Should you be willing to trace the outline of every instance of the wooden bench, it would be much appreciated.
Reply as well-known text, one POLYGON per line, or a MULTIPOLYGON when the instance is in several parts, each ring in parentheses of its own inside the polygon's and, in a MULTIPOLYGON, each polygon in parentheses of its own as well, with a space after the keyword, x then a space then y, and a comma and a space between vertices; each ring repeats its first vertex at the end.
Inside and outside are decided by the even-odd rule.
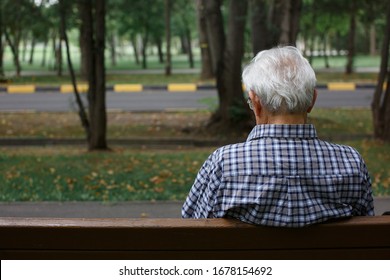
POLYGON ((378 216, 374 217, 355 217, 321 224, 299 229, 276 228, 248 225, 235 220, 221 219, 202 219, 198 220, 184 219, 97 219, 41 218, 0 218, 0 258, 5 259, 390 259, 390 216, 378 216))

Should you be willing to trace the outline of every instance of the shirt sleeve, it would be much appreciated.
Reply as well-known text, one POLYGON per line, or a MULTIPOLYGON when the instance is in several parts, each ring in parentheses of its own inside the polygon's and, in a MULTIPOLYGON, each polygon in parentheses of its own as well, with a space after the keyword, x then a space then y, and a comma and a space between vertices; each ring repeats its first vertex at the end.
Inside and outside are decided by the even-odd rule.
POLYGON ((220 180, 216 175, 217 163, 217 159, 218 150, 210 155, 208 159, 204 163, 200 169, 193 184, 182 208, 182 218, 208 218, 212 217, 212 211, 217 187, 218 188, 220 180))
POLYGON ((365 216, 374 216, 375 214, 374 209, 374 205, 373 194, 370 176, 369 176, 367 168, 363 160, 362 161, 362 170, 363 178, 362 189, 363 187, 362 194, 362 201, 361 205, 362 205, 360 213, 360 215, 365 216))

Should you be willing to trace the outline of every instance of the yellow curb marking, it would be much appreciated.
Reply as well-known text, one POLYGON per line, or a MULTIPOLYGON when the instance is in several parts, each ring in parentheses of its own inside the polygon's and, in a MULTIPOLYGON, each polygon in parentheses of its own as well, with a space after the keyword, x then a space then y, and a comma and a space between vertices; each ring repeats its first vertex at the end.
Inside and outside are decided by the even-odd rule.
POLYGON ((117 84, 119 85, 114 85, 114 91, 117 92, 139 92, 143 90, 143 86, 140 84, 117 84))
POLYGON ((167 86, 168 91, 196 91, 197 87, 196 84, 186 84, 182 83, 184 84, 168 84, 168 88, 167 86))
POLYGON ((12 85, 7 87, 7 91, 8 93, 17 94, 21 94, 34 93, 35 91, 35 85, 12 85))
MULTIPOLYGON (((70 85, 65 84, 67 85, 61 85, 60 88, 60 92, 63 93, 73 93, 74 91, 73 85, 69 84, 70 85)), ((77 91, 78 89, 79 93, 84 93, 88 91, 88 85, 86 84, 78 84, 77 87, 77 91)))
POLYGON ((332 83, 328 83, 328 90, 355 90, 356 88, 356 87, 355 83, 347 83, 336 82, 332 83))

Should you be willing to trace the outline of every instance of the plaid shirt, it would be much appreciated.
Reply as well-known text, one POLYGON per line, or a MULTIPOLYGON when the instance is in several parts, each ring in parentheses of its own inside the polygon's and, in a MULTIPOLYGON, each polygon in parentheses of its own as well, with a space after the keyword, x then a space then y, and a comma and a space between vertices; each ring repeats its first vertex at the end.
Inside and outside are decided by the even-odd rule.
POLYGON ((300 227, 340 217, 374 215, 373 202, 371 183, 365 163, 357 151, 351 147, 333 144, 318 139, 313 125, 260 125, 254 127, 246 142, 222 147, 209 156, 201 168, 198 174, 182 209, 182 218, 209 218, 232 217, 248 223, 271 226, 300 227))

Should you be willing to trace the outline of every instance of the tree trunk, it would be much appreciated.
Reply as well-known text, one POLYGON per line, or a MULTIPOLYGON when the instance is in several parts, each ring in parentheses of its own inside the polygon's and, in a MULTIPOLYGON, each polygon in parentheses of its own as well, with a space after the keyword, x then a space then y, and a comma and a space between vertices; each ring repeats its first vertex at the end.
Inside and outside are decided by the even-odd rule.
POLYGON ((56 46, 56 58, 57 72, 57 76, 62 76, 62 39, 60 34, 59 38, 58 43, 56 46))
POLYGON ((302 0, 293 0, 289 1, 281 0, 276 0, 274 8, 274 25, 279 29, 278 44, 289 45, 295 45, 298 32, 299 28, 299 21, 300 13, 302 2, 302 0))
MULTIPOLYGON (((217 85, 219 100, 219 107, 212 117, 210 125, 222 126, 231 128, 231 125, 249 121, 249 111, 246 106, 242 89, 241 76, 241 68, 242 58, 244 51, 244 35, 247 9, 248 5, 248 1, 230 1, 229 12, 229 16, 227 29, 228 31, 226 45, 221 43, 226 41, 220 34, 209 32, 209 37, 219 37, 219 41, 213 41, 213 50, 220 49, 222 54, 220 57, 215 51, 214 54, 216 60, 217 74, 217 85)), ((213 13, 210 17, 214 17, 212 21, 207 23, 210 31, 219 32, 223 30, 222 15, 215 10, 217 6, 220 13, 220 1, 206 1, 209 2, 215 2, 211 6, 213 13), (209 26, 214 22, 215 26, 209 26)), ((237 129, 242 129, 242 126, 236 124, 237 129)))
POLYGON ((192 47, 191 32, 189 27, 186 27, 185 33, 185 38, 187 46, 187 52, 189 63, 190 68, 194 68, 194 63, 192 47))
POLYGON ((147 47, 149 35, 149 31, 147 29, 145 33, 142 37, 142 67, 143 69, 147 69, 147 47))
POLYGON ((268 48, 268 43, 269 39, 268 36, 267 11, 267 7, 266 0, 250 0, 251 14, 251 31, 252 51, 255 56, 259 52, 268 48))
POLYGON ((26 61, 27 47, 28 43, 27 43, 28 41, 27 34, 24 34, 22 37, 22 62, 25 62, 26 61))
POLYGON ((353 70, 353 63, 355 52, 355 43, 356 23, 356 2, 354 1, 350 1, 351 3, 350 23, 350 27, 348 39, 348 53, 347 57, 346 74, 352 74, 353 70))
POLYGON ((169 0, 165 0, 165 24, 166 44, 166 54, 165 71, 165 75, 167 76, 171 75, 172 70, 171 53, 171 28, 170 24, 171 18, 171 1, 169 0))
POLYGON ((79 37, 80 57, 80 74, 84 79, 88 79, 89 76, 88 69, 89 60, 88 47, 86 42, 89 40, 91 30, 90 27, 86 26, 87 23, 86 23, 90 16, 91 16, 88 11, 88 3, 86 3, 86 0, 80 0, 78 4, 79 8, 79 15, 82 20, 81 21, 79 33, 79 37))
POLYGON ((371 24, 370 26, 370 30, 369 32, 370 36, 369 45, 369 50, 370 56, 374 56, 377 55, 376 42, 376 33, 375 24, 371 24))
MULTIPOLYGON (((21 67, 19 57, 19 52, 18 48, 19 42, 18 38, 15 38, 14 43, 13 43, 8 31, 4 30, 4 34, 7 42, 10 48, 13 55, 14 64, 16 69, 16 76, 19 77, 20 77, 21 71, 21 67)), ((15 37, 17 37, 16 34, 15 37)))
POLYGON ((130 38, 133 49, 135 61, 138 66, 140 64, 139 57, 138 53, 140 52, 138 50, 136 37, 135 35, 132 35, 131 38, 130 38))
POLYGON ((205 10, 206 22, 208 41, 210 45, 210 51, 213 71, 216 76, 217 80, 221 77, 223 55, 225 44, 225 35, 223 18, 222 13, 220 8, 222 1, 220 0, 205 0, 203 4, 204 4, 205 10))
POLYGON ((295 45, 299 31, 300 16, 302 7, 302 0, 292 0, 290 8, 291 8, 290 13, 290 27, 289 38, 290 44, 295 45))
POLYGON ((157 48, 158 53, 159 63, 163 64, 164 62, 164 57, 162 43, 162 39, 159 37, 158 36, 155 40, 155 41, 157 48))
POLYGON ((28 63, 31 65, 33 64, 34 57, 35 45, 35 39, 33 36, 31 43, 30 55, 28 63))
POLYGON ((111 33, 110 33, 108 41, 109 41, 110 51, 111 64, 112 66, 116 66, 116 47, 115 36, 113 32, 111 33))
POLYGON ((205 10, 203 2, 207 0, 197 0, 197 12, 198 24, 199 42, 201 53, 201 76, 200 74, 202 80, 210 79, 214 77, 211 58, 210 47, 207 34, 207 28, 205 10))
POLYGON ((389 67, 390 33, 390 5, 388 5, 387 11, 386 24, 382 46, 381 53, 381 60, 380 71, 377 84, 374 95, 372 103, 372 107, 374 130, 374 136, 379 139, 390 142, 390 74, 389 67), (383 88, 386 84, 386 89, 383 88))
POLYGON ((63 0, 60 0, 59 4, 60 6, 61 33, 63 34, 61 36, 64 40, 66 49, 67 59, 69 71, 71 78, 77 104, 79 109, 79 116, 83 127, 86 133, 86 136, 88 142, 90 138, 90 126, 88 118, 82 101, 79 93, 77 87, 76 77, 74 71, 70 55, 70 49, 66 31, 66 12, 63 0))
POLYGON ((323 49, 324 55, 323 53, 324 58, 325 68, 330 68, 329 61, 327 53, 327 32, 325 32, 325 34, 323 36, 323 49))
POLYGON ((95 51, 93 55, 94 63, 95 67, 88 70, 93 73, 94 79, 89 82, 90 87, 91 83, 95 83, 94 91, 89 91, 91 104, 89 104, 90 122, 91 125, 90 130, 89 150, 108 150, 106 138, 106 125, 107 121, 106 110, 105 63, 104 57, 105 45, 105 0, 96 0, 95 5, 95 13, 96 17, 95 22, 95 38, 94 42, 95 44, 94 49, 95 51))
POLYGON ((48 41, 48 39, 46 39, 44 43, 43 51, 42 56, 41 67, 44 67, 46 64, 46 56, 48 41))

